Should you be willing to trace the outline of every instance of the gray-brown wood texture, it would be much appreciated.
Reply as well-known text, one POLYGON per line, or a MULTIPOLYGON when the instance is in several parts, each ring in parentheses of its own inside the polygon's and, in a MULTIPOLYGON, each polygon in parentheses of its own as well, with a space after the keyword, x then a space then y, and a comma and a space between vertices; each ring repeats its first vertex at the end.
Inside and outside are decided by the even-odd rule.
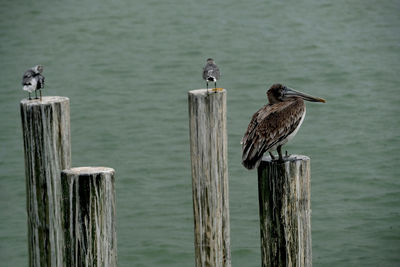
POLYGON ((115 171, 111 168, 99 167, 82 167, 63 170, 61 174, 62 194, 63 203, 62 208, 62 216, 63 220, 62 224, 64 235, 64 266, 117 266, 116 216, 114 176, 115 171))
POLYGON ((64 97, 43 97, 42 100, 29 100, 25 99, 20 102, 20 106, 24 147, 27 200, 28 234, 29 266, 62 266, 62 247, 63 237, 60 226, 61 222, 60 213, 60 171, 71 166, 70 125, 69 98, 64 97))
POLYGON ((268 157, 263 158, 258 169, 259 203, 260 223, 262 266, 312 266, 311 227, 310 188, 310 160, 307 156, 293 155, 282 163, 272 160, 268 157))
POLYGON ((230 239, 229 206, 229 199, 227 157, 226 108, 226 90, 219 92, 208 92, 204 89, 190 91, 188 95, 189 111, 192 184, 194 218, 195 248, 196 266, 231 266, 230 239))

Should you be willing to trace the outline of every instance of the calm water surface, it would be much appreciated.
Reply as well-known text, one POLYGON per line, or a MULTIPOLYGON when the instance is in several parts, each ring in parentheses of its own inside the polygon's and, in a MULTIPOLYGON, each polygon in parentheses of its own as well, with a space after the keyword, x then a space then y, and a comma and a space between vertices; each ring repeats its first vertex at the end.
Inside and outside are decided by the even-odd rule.
POLYGON ((232 260, 233 266, 260 266, 260 259, 256 171, 246 171, 240 164, 240 140, 253 113, 266 102, 266 90, 272 83, 280 82, 299 90, 328 99, 326 104, 309 103, 305 121, 297 136, 286 148, 290 153, 305 154, 312 158, 312 224, 313 262, 315 266, 397 266, 400 261, 400 120, 399 112, 400 56, 400 1, 316 1, 275 3, 271 1, 127 1, 38 1, 4 0, 0 8, 0 56, 2 68, 0 83, 0 261, 2 266, 27 266, 26 198, 22 138, 19 113, 19 101, 26 96, 20 85, 22 73, 35 64, 45 65, 46 88, 43 94, 67 96, 71 99, 72 166, 105 165, 116 169, 118 254, 119 266, 194 266, 193 227, 188 129, 187 90, 205 87, 201 77, 201 69, 207 57, 213 57, 222 69, 221 86, 228 89, 228 129, 232 260))

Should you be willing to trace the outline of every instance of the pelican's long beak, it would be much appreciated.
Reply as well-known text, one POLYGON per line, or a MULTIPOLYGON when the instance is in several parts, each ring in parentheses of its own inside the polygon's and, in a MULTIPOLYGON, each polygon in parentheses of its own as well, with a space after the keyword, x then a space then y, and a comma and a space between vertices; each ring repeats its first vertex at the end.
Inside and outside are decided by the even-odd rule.
POLYGON ((285 97, 300 97, 305 100, 307 101, 314 102, 321 102, 325 103, 326 101, 326 100, 322 98, 314 97, 310 95, 300 92, 290 88, 287 88, 285 92, 285 97))

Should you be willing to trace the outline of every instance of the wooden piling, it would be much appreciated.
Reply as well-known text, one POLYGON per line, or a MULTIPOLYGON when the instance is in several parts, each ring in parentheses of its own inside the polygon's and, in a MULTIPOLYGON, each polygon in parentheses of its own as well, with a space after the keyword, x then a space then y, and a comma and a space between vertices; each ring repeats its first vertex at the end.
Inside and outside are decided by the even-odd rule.
POLYGON ((262 266, 312 266, 311 228, 310 189, 310 158, 300 155, 293 155, 282 163, 276 161, 272 161, 270 157, 265 157, 258 168, 259 207, 260 217, 261 251, 262 257, 262 266))
POLYGON ((189 110, 192 186, 193 199, 196 267, 213 266, 217 267, 222 266, 231 266, 230 239, 229 206, 228 171, 227 168, 227 143, 226 120, 226 90, 207 93, 206 89, 195 90, 189 91, 188 96, 189 110))
POLYGON ((65 97, 48 97, 44 97, 40 100, 29 100, 25 99, 20 102, 20 106, 24 146, 27 199, 28 232, 29 266, 62 266, 62 234, 60 226, 61 220, 59 211, 60 209, 60 171, 71 166, 70 126, 69 98, 65 97))
POLYGON ((61 174, 62 194, 63 202, 62 209, 63 221, 62 226, 64 234, 64 266, 117 266, 117 260, 116 219, 115 198, 114 175, 115 171, 111 168, 99 167, 81 167, 63 170, 61 174))

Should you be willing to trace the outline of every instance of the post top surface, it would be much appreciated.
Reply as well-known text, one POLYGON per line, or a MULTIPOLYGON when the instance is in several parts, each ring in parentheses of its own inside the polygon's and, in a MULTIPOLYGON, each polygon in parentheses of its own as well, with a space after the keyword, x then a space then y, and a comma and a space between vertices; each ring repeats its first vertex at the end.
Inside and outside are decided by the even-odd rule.
POLYGON ((69 99, 68 97, 58 96, 43 96, 41 100, 39 99, 31 99, 31 100, 24 98, 26 99, 22 99, 20 103, 23 105, 44 105, 48 104, 64 102, 67 101, 68 103, 69 99))
MULTIPOLYGON (((309 157, 304 155, 299 155, 293 154, 288 157, 290 158, 284 158, 284 162, 286 162, 291 161, 289 162, 298 161, 309 161, 310 159, 309 157)), ((267 155, 262 158, 263 163, 264 162, 272 162, 276 160, 272 160, 272 158, 268 155, 267 155)))
POLYGON ((74 168, 66 169, 62 171, 63 173, 70 174, 78 174, 76 175, 89 174, 87 175, 102 173, 115 173, 115 171, 113 168, 105 167, 76 167, 74 168))
MULTIPOLYGON (((194 95, 206 95, 207 93, 207 89, 194 89, 196 90, 191 90, 187 93, 194 95)), ((213 91, 212 92, 213 88, 209 88, 211 89, 208 89, 208 91, 210 95, 213 94, 217 94, 226 93, 226 89, 222 88, 218 88, 217 87, 218 91, 213 91)))

